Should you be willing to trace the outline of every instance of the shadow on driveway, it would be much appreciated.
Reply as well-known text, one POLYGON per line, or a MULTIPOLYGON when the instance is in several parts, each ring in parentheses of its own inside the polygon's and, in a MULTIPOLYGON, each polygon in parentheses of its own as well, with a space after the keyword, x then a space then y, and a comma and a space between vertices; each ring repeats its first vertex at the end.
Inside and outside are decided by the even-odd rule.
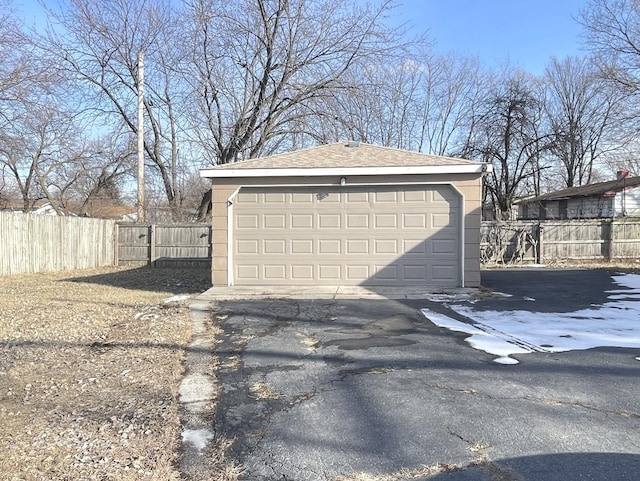
POLYGON ((506 459, 491 463, 480 463, 476 466, 472 466, 464 470, 438 474, 424 479, 431 481, 564 481, 572 480, 577 481, 637 481, 640 471, 640 455, 612 453, 588 453, 579 453, 550 454, 506 459), (524 477, 520 477, 515 473, 531 473, 524 477))
POLYGON ((533 312, 573 312, 598 306, 608 302, 608 296, 611 291, 633 291, 615 283, 612 276, 618 274, 616 270, 600 269, 559 269, 537 268, 515 268, 511 269, 494 269, 482 271, 482 284, 493 291, 511 295, 512 297, 484 299, 473 305, 476 310, 523 310, 533 312))

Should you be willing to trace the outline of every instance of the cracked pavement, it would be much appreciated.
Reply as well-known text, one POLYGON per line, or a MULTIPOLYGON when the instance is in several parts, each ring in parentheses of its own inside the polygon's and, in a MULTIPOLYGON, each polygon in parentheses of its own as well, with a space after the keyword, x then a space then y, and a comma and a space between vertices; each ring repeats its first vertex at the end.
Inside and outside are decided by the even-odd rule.
POLYGON ((531 353, 519 365, 505 366, 492 363, 493 356, 471 348, 463 342, 465 335, 438 328, 420 314, 419 307, 444 308, 426 301, 364 300, 263 299, 216 302, 214 314, 224 332, 214 350, 220 365, 217 373, 220 389, 214 428, 216 437, 236 439, 227 455, 242 464, 245 470, 240 480, 264 481, 271 480, 305 481, 350 480, 356 473, 368 473, 372 479, 425 479, 441 481, 586 480, 632 480, 640 470, 640 363, 632 361, 638 352, 626 349, 603 349, 562 353, 531 353), (439 465, 449 467, 422 477, 396 474, 439 465))

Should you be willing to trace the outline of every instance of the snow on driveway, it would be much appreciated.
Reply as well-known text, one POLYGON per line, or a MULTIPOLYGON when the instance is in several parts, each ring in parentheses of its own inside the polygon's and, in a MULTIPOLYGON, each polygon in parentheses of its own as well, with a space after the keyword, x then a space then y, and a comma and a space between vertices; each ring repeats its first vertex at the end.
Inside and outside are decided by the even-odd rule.
POLYGON ((498 356, 495 362, 506 364, 517 364, 519 361, 509 356, 534 352, 560 352, 574 350, 581 350, 598 347, 617 347, 640 348, 640 275, 634 274, 613 276, 613 281, 625 289, 608 291, 608 301, 601 305, 595 305, 591 308, 568 313, 539 313, 522 310, 512 311, 478 311, 467 305, 448 305, 452 310, 474 321, 470 324, 461 322, 429 309, 422 309, 422 313, 434 324, 451 330, 471 334, 466 340, 472 347, 498 356))

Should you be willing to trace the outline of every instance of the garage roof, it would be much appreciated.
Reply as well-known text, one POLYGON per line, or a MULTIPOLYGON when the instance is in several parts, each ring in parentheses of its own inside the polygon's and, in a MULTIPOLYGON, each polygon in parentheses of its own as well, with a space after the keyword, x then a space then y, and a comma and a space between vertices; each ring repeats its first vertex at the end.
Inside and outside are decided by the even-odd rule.
POLYGON ((230 164, 220 165, 200 171, 201 177, 213 178, 230 177, 275 177, 303 176, 345 175, 437 174, 458 173, 479 173, 491 171, 491 164, 481 163, 458 158, 438 156, 356 142, 340 142, 230 164))

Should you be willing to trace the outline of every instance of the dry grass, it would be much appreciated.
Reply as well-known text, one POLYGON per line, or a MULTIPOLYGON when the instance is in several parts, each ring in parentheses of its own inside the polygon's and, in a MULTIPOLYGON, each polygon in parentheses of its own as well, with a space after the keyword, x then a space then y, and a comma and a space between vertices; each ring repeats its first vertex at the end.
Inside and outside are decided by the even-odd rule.
POLYGON ((0 277, 0 385, 0 467, 3 479, 14 480, 140 480, 179 480, 176 464, 180 445, 180 425, 177 389, 182 373, 182 362, 191 334, 191 323, 186 301, 166 303, 162 301, 175 294, 198 293, 207 288, 209 274, 206 270, 130 269, 108 269, 0 277))
POLYGON ((444 464, 434 464, 436 465, 424 466, 414 469, 403 469, 396 472, 380 474, 358 473, 340 476, 334 481, 400 481, 423 478, 440 474, 461 471, 462 469, 454 465, 444 464))
POLYGON ((320 342, 315 335, 304 332, 298 332, 297 335, 301 343, 306 346, 309 351, 314 351, 320 346, 320 342))
POLYGON ((255 399, 261 400, 272 399, 280 399, 283 395, 277 391, 270 385, 267 382, 261 381, 255 383, 250 387, 250 391, 252 395, 255 399))

